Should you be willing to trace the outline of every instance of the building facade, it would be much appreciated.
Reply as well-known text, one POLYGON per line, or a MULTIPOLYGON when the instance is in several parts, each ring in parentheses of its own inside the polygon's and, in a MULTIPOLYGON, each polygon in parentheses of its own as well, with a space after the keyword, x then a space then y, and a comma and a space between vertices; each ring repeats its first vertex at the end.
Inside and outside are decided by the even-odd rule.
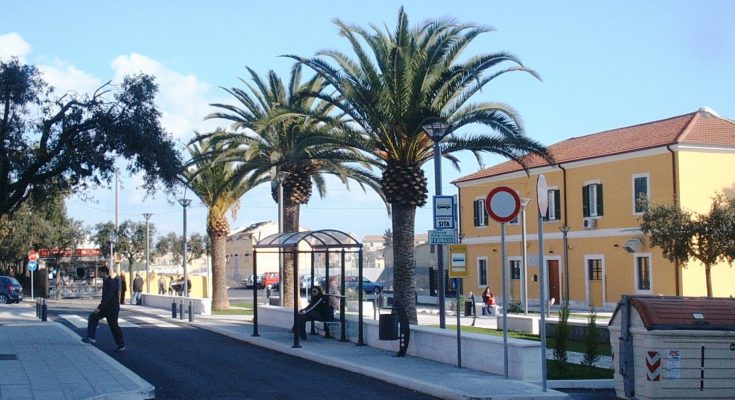
MULTIPOLYGON (((640 217, 645 210, 638 199, 643 198, 654 204, 668 205, 673 204, 698 213, 707 213, 716 193, 735 196, 735 122, 719 116, 711 109, 701 109, 696 112, 666 119, 565 140, 548 147, 555 161, 553 165, 539 158, 530 158, 528 175, 516 162, 508 161, 460 178, 453 182, 459 189, 460 225, 464 244, 468 245, 469 278, 465 280, 464 290, 478 292, 488 285, 498 295, 514 302, 524 302, 523 289, 527 286, 528 304, 537 306, 539 299, 540 266, 547 278, 547 300, 559 304, 568 293, 571 307, 581 308, 612 309, 623 294, 706 296, 704 267, 693 259, 684 267, 668 262, 657 248, 652 248, 640 229, 640 217), (497 186, 506 186, 516 191, 526 205, 517 219, 506 224, 506 253, 507 293, 503 294, 502 285, 500 224, 488 218, 485 208, 486 195, 497 186), (540 174, 546 178, 548 210, 541 218, 543 237, 543 255, 539 257, 537 183, 540 174)), ((713 294, 717 297, 735 296, 735 271, 725 264, 712 267, 713 294)))

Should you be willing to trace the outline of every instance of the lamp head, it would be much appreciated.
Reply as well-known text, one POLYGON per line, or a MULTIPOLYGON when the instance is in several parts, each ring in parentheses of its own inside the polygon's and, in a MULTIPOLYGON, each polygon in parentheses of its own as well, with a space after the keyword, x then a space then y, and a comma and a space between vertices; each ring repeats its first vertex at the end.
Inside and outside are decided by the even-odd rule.
POLYGON ((441 140, 444 136, 447 129, 449 127, 448 124, 441 122, 434 122, 432 123, 424 124, 422 127, 427 134, 435 141, 441 140))

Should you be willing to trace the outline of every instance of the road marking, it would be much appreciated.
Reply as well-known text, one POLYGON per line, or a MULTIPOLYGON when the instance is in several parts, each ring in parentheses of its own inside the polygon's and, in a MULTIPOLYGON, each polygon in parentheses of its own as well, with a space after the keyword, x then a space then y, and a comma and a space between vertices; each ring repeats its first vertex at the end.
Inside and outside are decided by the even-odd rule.
POLYGON ((176 328, 180 326, 171 323, 159 320, 155 318, 144 316, 136 316, 132 318, 136 319, 134 320, 139 320, 152 325, 163 328, 176 328))
MULTIPOLYGON (((87 328, 87 319, 82 317, 78 315, 70 314, 60 314, 59 317, 65 319, 70 323, 77 328, 87 328)), ((131 328, 132 327, 139 327, 139 325, 128 321, 124 319, 119 318, 118 321, 119 326, 131 328)))

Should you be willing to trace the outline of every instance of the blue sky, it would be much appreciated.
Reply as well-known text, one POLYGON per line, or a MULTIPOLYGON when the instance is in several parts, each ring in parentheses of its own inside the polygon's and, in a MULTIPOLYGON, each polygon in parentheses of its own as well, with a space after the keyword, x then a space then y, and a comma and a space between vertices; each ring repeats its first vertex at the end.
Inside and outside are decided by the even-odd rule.
MULTIPOLYGON (((4 0, 0 17, 0 57, 19 56, 25 63, 38 65, 49 82, 63 90, 88 91, 112 79, 141 71, 155 75, 161 88, 158 100, 165 127, 184 143, 194 130, 207 131, 226 124, 201 120, 211 111, 210 102, 233 102, 219 87, 243 86, 237 78, 246 76, 245 65, 263 74, 271 69, 286 77, 292 61, 278 56, 285 54, 309 56, 321 49, 349 50, 331 20, 338 18, 348 23, 394 27, 399 7, 403 4, 413 25, 428 19, 447 18, 494 27, 497 31, 480 36, 466 52, 467 55, 509 50, 542 76, 542 82, 523 74, 507 74, 489 85, 476 99, 506 102, 516 108, 524 119, 528 134, 547 145, 568 138, 689 113, 707 105, 727 118, 735 118, 735 26, 735 1, 625 1, 603 2, 577 1, 552 2, 530 1, 339 1, 127 1, 44 1, 4 0)), ((361 236, 381 233, 390 228, 390 220, 378 197, 354 187, 351 192, 331 181, 324 201, 315 196, 301 211, 302 225, 311 229, 335 228, 361 236)), ((140 177, 121 176, 123 188, 120 193, 120 220, 143 220, 141 213, 150 212, 159 233, 181 232, 181 207, 161 194, 149 199, 136 187, 140 177)), ((99 190, 93 203, 74 198, 67 202, 69 214, 89 226, 114 219, 114 196, 112 190, 99 190)), ((277 218, 277 205, 271 200, 268 186, 262 186, 245 195, 233 227, 277 218)), ((470 157, 464 157, 460 173, 443 163, 443 194, 456 194, 450 180, 476 171, 479 165, 470 157)), ((188 231, 205 233, 205 210, 196 199, 189 213, 188 231)), ((417 211, 416 232, 426 232, 432 225, 431 209, 427 206, 417 211)), ((430 162, 425 168, 433 194, 433 169, 430 162)), ((503 160, 488 157, 486 166, 503 160)))

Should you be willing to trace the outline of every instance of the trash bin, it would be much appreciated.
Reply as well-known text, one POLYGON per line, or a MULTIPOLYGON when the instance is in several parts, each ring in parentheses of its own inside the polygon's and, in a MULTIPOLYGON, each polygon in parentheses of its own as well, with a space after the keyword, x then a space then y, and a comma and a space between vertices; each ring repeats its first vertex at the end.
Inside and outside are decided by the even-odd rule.
POLYGON ((613 356, 616 397, 626 399, 662 399, 669 398, 730 399, 735 396, 735 346, 735 299, 650 296, 623 296, 610 320, 609 327, 613 356))
POLYGON ((399 340, 399 318, 398 314, 379 314, 379 340, 399 340))
POLYGON ((464 304, 464 315, 467 316, 472 316, 473 314, 473 303, 470 301, 465 301, 464 304))

